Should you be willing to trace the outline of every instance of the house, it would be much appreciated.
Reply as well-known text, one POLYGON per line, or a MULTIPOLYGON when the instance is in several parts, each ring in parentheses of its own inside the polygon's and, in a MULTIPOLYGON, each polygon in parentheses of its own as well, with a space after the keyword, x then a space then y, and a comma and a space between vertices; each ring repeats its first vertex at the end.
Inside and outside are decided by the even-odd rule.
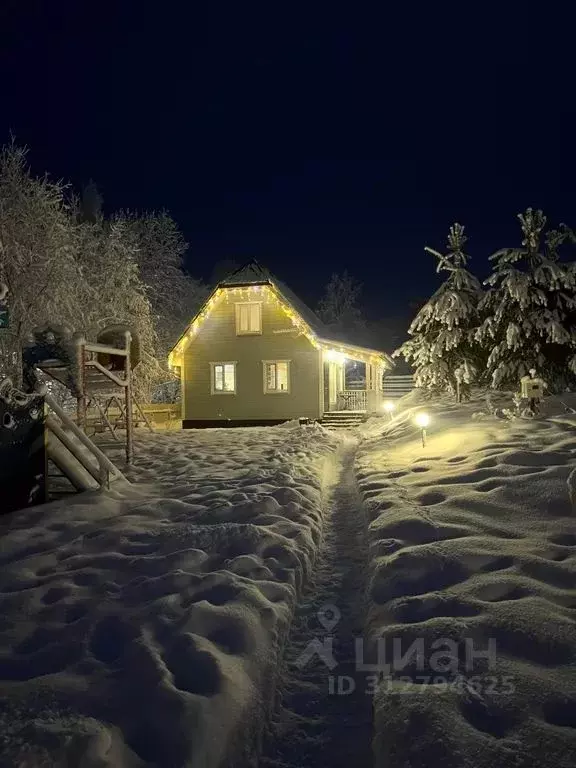
POLYGON ((270 425, 297 418, 322 419, 326 412, 339 410, 376 412, 380 405, 383 371, 392 367, 391 358, 382 352, 352 344, 335 337, 322 323, 317 316, 294 295, 291 290, 256 262, 252 262, 233 273, 218 284, 170 353, 169 366, 179 372, 181 380, 183 428, 270 425), (365 367, 365 389, 346 390, 346 361, 356 361, 365 367))

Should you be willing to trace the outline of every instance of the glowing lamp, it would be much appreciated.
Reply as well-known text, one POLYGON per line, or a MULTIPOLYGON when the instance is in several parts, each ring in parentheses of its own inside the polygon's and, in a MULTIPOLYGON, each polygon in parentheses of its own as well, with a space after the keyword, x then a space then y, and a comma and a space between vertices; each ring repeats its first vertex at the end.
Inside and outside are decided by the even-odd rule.
POLYGON ((426 428, 430 422, 430 418, 429 413, 421 412, 416 415, 415 420, 416 425, 420 427, 421 433, 422 447, 426 447, 426 428))
POLYGON ((430 415, 424 412, 422 412, 416 415, 415 420, 416 425, 423 429, 428 426, 430 422, 430 415))
POLYGON ((383 410, 390 414, 395 410, 395 403, 391 401, 385 401, 382 406, 383 410))

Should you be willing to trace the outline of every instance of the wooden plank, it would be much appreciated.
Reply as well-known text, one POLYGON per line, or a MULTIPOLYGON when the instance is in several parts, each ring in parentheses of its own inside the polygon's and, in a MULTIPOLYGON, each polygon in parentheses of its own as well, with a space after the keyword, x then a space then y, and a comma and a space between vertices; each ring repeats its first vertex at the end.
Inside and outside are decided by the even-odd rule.
POLYGON ((85 348, 87 351, 100 353, 113 355, 126 357, 129 353, 129 349, 121 349, 105 345, 94 343, 86 343, 85 348))

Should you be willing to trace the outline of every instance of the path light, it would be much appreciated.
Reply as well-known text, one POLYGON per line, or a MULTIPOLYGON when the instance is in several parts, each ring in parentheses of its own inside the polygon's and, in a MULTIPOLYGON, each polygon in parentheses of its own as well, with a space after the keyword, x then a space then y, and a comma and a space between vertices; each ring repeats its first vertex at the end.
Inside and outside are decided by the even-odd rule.
POLYGON ((420 427, 421 431, 422 442, 422 446, 425 447, 426 443, 426 428, 430 422, 430 417, 428 413, 424 412, 421 412, 416 415, 415 420, 416 425, 420 427))

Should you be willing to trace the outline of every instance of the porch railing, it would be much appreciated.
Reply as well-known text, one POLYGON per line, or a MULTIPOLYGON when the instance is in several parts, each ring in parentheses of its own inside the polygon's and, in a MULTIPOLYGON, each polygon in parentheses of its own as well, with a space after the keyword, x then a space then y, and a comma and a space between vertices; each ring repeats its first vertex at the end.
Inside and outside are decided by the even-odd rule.
POLYGON ((337 393, 336 410, 366 411, 367 405, 367 395, 366 390, 344 390, 337 393))

